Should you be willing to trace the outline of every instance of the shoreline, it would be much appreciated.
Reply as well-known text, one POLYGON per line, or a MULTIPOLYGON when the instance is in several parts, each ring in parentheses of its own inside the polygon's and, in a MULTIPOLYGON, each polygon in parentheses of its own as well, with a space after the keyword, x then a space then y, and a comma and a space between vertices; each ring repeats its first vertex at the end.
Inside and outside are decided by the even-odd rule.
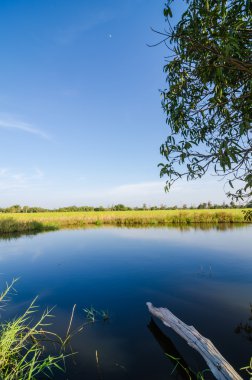
POLYGON ((206 210, 157 210, 135 211, 113 211, 69 212, 54 212, 32 213, 0 213, 0 234, 8 233, 27 232, 35 232, 57 230, 67 228, 72 228, 113 225, 114 226, 137 227, 160 226, 179 225, 190 226, 204 224, 210 224, 214 225, 225 224, 252 224, 244 219, 244 214, 241 209, 208 209, 206 210))

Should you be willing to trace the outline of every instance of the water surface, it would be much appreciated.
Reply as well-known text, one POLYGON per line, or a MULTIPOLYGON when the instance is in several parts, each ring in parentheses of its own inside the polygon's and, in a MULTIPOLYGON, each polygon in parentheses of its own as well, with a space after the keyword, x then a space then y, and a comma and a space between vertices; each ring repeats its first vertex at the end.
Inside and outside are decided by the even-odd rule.
POLYGON ((56 330, 65 334, 73 305, 77 304, 74 326, 78 326, 86 320, 83 308, 92 306, 99 310, 108 310, 110 318, 107 322, 100 321, 87 326, 83 332, 74 339, 73 346, 79 353, 75 359, 76 363, 69 362, 67 374, 55 376, 59 379, 161 379, 183 378, 176 371, 171 374, 174 365, 164 353, 180 357, 196 371, 206 368, 205 363, 183 341, 167 328, 157 321, 152 322, 145 303, 150 300, 155 306, 167 307, 185 322, 193 325, 204 335, 211 339, 224 356, 237 369, 247 364, 252 353, 251 342, 246 334, 234 332, 239 322, 246 323, 251 315, 249 306, 252 301, 252 258, 251 239, 252 225, 243 227, 219 230, 215 228, 206 230, 197 229, 159 228, 136 229, 118 228, 101 228, 82 230, 65 230, 9 239, 0 240, 0 257, 1 287, 6 280, 21 277, 16 286, 18 293, 13 298, 6 311, 1 313, 2 319, 20 313, 37 294, 42 311, 46 306, 58 305, 55 310, 56 330), (96 351, 98 352, 99 367, 96 362, 96 351))

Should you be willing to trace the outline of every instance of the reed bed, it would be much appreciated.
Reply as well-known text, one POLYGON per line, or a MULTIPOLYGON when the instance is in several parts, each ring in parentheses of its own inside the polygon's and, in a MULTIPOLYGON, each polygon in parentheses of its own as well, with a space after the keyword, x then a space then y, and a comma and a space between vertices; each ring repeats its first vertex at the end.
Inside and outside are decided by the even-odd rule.
POLYGON ((216 210, 212 209, 210 210, 157 210, 135 211, 108 211, 74 212, 54 212, 32 213, 0 213, 0 233, 9 233, 50 230, 64 228, 75 228, 95 225, 136 226, 153 226, 176 225, 216 224, 223 223, 246 223, 242 209, 220 209, 216 210))

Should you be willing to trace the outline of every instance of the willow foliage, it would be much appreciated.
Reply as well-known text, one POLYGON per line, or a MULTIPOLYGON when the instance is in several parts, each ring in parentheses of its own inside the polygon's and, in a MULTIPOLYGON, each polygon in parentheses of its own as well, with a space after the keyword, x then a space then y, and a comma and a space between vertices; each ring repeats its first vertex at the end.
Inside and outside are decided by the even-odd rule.
POLYGON ((252 59, 251 48, 252 44, 251 15, 252 3, 248 0, 190 0, 184 1, 185 11, 177 24, 172 26, 172 6, 173 0, 169 0, 165 6, 164 13, 168 26, 167 30, 161 34, 170 54, 164 67, 166 75, 167 89, 162 90, 162 105, 166 115, 166 122, 169 127, 169 134, 165 143, 159 148, 166 161, 158 165, 161 167, 160 176, 168 176, 166 189, 168 190, 175 180, 185 177, 189 180, 200 178, 209 172, 225 177, 228 185, 227 193, 237 199, 247 199, 251 197, 252 183, 251 161, 252 155, 252 129, 251 125, 252 115, 251 101, 252 73, 252 59))

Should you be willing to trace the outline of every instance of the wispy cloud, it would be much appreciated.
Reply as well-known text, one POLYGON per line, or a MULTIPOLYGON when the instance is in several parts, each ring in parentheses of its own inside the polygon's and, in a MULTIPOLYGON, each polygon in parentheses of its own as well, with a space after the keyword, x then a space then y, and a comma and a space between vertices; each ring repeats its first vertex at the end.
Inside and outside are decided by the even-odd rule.
POLYGON ((186 202, 189 206, 192 204, 198 205, 196 204, 210 200, 214 202, 221 203, 225 199, 225 195, 220 188, 220 184, 208 179, 209 180, 202 180, 201 183, 181 181, 180 184, 175 184, 167 194, 164 190, 165 183, 163 180, 124 184, 112 187, 98 188, 90 188, 87 182, 85 188, 81 187, 65 194, 61 192, 62 198, 62 202, 67 203, 67 199, 69 199, 69 193, 71 193, 71 199, 70 203, 101 205, 110 205, 118 203, 122 203, 131 206, 141 205, 146 202, 147 206, 165 204, 170 206, 177 205, 181 206, 186 202))
POLYGON ((116 17, 116 12, 114 11, 103 10, 93 15, 89 15, 85 17, 83 21, 74 23, 74 24, 64 28, 59 29, 55 34, 54 41, 62 45, 66 45, 71 43, 76 40, 79 36, 85 32, 93 29, 99 25, 106 23, 112 20, 116 17))
MULTIPOLYGON (((79 189, 72 190, 71 194, 72 200, 70 203, 76 202, 79 204, 110 205, 118 203, 122 203, 133 206, 138 205, 142 205, 143 203, 154 204, 159 204, 165 202, 167 196, 164 191, 164 181, 150 181, 148 182, 134 183, 128 184, 124 184, 112 187, 99 188, 95 187, 89 187, 88 182, 86 184, 84 189, 81 185, 79 189)), ((64 198, 66 197, 61 193, 64 198)), ((66 202, 64 199, 64 203, 66 202)))
POLYGON ((44 173, 40 168, 36 167, 35 169, 35 173, 32 178, 37 179, 42 179, 44 177, 44 173))
POLYGON ((7 172, 9 170, 6 168, 0 168, 0 177, 4 176, 7 172))
POLYGON ((44 177, 44 173, 41 169, 37 168, 30 173, 32 174, 27 174, 22 172, 16 171, 6 168, 0 168, 0 192, 3 191, 16 191, 29 189, 29 190, 37 186, 41 186, 41 181, 44 177))
POLYGON ((9 129, 14 129, 23 131, 32 134, 36 135, 41 138, 49 140, 51 138, 48 134, 41 130, 36 128, 32 125, 28 123, 18 120, 14 119, 14 118, 9 116, 7 117, 1 117, 0 115, 0 128, 9 129))
POLYGON ((145 202, 148 206, 165 204, 170 206, 177 205, 182 206, 185 202, 189 206, 192 204, 197 205, 201 202, 205 202, 209 200, 213 202, 222 203, 226 198, 220 183, 210 180, 201 180, 200 183, 187 182, 183 181, 179 184, 175 184, 169 193, 165 193, 164 188, 164 183, 162 180, 123 184, 115 186, 98 186, 89 181, 88 178, 76 178, 76 182, 69 181, 69 178, 65 175, 61 178, 57 177, 57 179, 46 176, 40 168, 35 167, 31 170, 25 172, 16 170, 16 171, 4 167, 0 169, 0 194, 2 201, 5 205, 12 204, 33 204, 44 207, 60 207, 74 204, 78 205, 109 206, 120 203, 130 206, 142 206, 145 202))
POLYGON ((127 196, 132 195, 150 195, 159 194, 163 191, 164 187, 164 183, 160 181, 156 181, 152 182, 148 182, 131 184, 127 184, 115 187, 108 192, 113 195, 118 195, 122 196, 127 195, 127 196))

